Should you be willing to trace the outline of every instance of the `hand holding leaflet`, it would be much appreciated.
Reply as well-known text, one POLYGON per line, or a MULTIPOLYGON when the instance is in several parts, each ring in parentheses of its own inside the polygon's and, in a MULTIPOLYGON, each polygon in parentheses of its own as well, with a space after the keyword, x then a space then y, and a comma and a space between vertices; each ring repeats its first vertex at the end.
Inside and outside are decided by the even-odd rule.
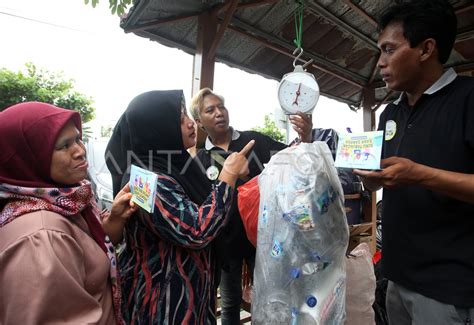
POLYGON ((153 214, 154 208, 154 199, 156 194, 157 180, 157 174, 134 165, 131 165, 130 178, 129 185, 130 183, 130 191, 133 195, 131 201, 135 203, 142 208, 148 212, 153 214))

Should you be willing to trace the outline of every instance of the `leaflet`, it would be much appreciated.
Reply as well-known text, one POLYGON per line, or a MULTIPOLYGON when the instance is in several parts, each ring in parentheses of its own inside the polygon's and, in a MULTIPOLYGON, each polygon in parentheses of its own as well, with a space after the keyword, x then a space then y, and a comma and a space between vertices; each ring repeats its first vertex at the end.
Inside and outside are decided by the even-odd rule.
POLYGON ((380 164, 383 139, 383 131, 373 131, 371 132, 339 134, 339 138, 335 163, 335 167, 346 168, 350 168, 374 170, 380 169, 380 164))
POLYGON ((135 165, 131 165, 130 178, 129 187, 130 185, 130 190, 133 195, 131 201, 135 203, 142 208, 148 212, 153 214, 154 208, 154 201, 156 193, 157 181, 157 175, 154 173, 145 169, 139 167, 135 165))

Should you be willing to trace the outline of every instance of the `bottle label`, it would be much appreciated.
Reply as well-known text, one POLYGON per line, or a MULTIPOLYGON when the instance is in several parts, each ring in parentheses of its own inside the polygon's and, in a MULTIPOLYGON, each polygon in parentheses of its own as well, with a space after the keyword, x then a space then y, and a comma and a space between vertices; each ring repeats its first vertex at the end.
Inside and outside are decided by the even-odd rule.
POLYGON ((309 204, 302 204, 295 207, 290 211, 283 214, 283 219, 299 227, 299 229, 304 231, 313 229, 315 226, 311 215, 310 208, 309 204))
POLYGON ((283 253, 283 247, 281 243, 277 240, 274 240, 274 242, 271 249, 270 255, 275 258, 279 258, 283 253))
POLYGON ((334 202, 338 195, 336 191, 331 187, 333 186, 329 186, 321 195, 320 198, 319 196, 316 203, 320 214, 323 215, 328 212, 330 204, 334 202))

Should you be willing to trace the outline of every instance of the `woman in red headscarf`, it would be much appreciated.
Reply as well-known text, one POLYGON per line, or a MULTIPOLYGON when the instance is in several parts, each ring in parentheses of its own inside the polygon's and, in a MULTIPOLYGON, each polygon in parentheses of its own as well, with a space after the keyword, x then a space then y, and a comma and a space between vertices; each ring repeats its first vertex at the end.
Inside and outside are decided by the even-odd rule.
MULTIPOLYGON (((113 246, 103 231, 94 202, 90 183, 86 181, 87 163, 85 149, 81 139, 81 123, 79 113, 38 102, 29 102, 15 105, 0 113, 0 297, 0 324, 88 323, 103 324, 123 323, 120 311, 120 293, 116 275, 116 261, 113 246)), ((125 219, 137 209, 129 205, 130 195, 124 190, 116 197, 109 220, 125 219)))

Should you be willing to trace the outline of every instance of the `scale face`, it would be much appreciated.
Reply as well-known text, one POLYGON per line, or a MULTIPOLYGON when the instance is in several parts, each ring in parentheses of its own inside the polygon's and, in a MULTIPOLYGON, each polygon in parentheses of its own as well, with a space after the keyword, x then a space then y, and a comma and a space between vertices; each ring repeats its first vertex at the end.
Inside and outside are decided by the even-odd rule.
POLYGON ((318 102, 319 96, 319 87, 315 78, 311 73, 305 72, 301 66, 297 65, 294 71, 289 73, 285 74, 280 82, 278 90, 278 99, 281 106, 286 114, 294 114, 299 111, 303 113, 311 113, 318 102))

